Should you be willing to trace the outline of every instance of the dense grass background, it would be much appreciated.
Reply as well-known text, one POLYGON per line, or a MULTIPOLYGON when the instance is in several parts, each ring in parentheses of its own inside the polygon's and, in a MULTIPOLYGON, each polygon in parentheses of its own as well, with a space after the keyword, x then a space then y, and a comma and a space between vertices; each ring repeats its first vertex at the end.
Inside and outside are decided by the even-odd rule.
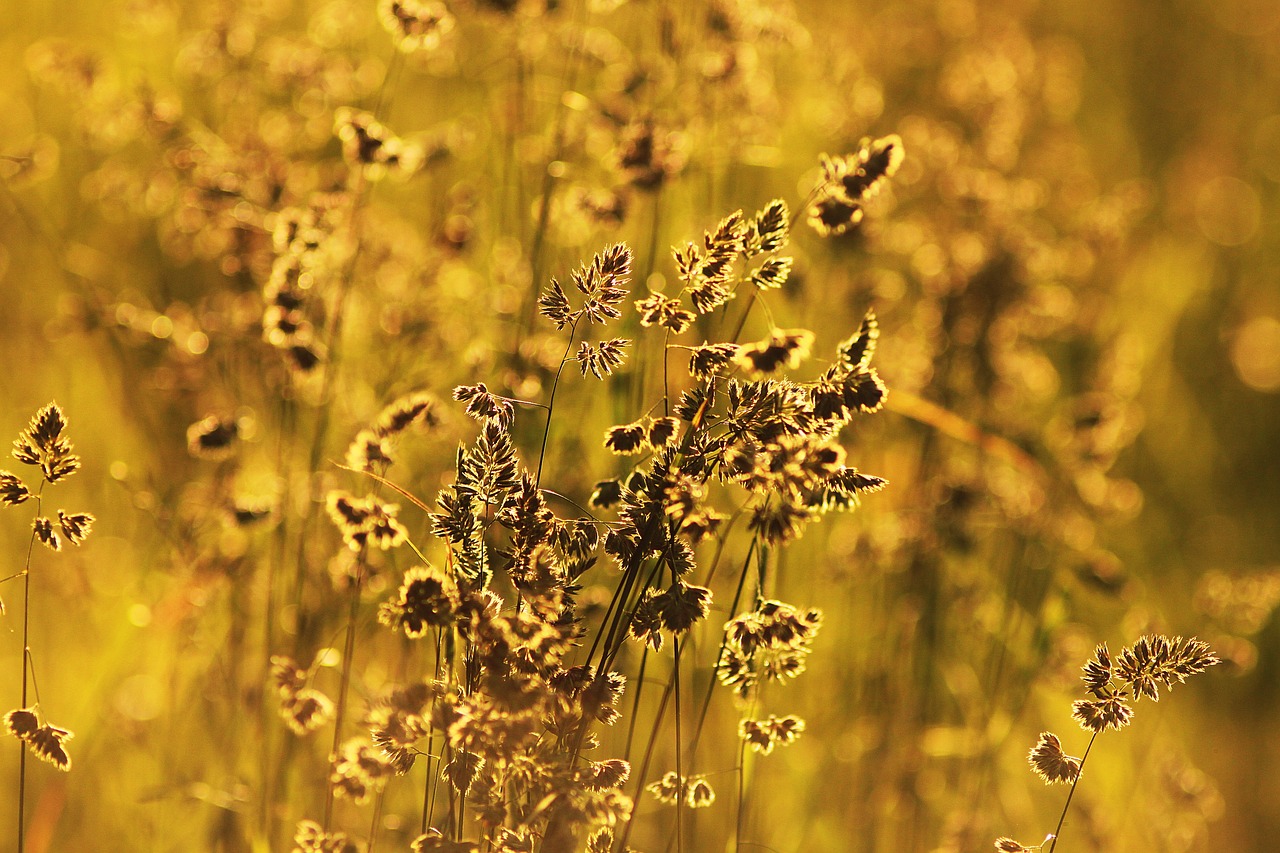
MULTIPOLYGON (((402 63, 381 92, 390 128, 446 140, 449 152, 407 182, 379 184, 370 197, 334 399, 314 406, 315 384, 295 383, 260 340, 261 288, 270 239, 236 222, 238 200, 264 211, 279 205, 253 182, 287 173, 285 196, 342 179, 342 158, 330 131, 336 106, 374 103, 393 52, 371 3, 13 2, 0 11, 0 156, 34 158, 34 175, 7 161, 0 208, 0 436, 16 437, 36 408, 55 398, 67 412, 84 471, 56 490, 56 504, 95 512, 98 526, 82 548, 35 555, 31 638, 45 713, 74 731, 72 773, 29 767, 29 850, 249 850, 260 751, 286 750, 279 720, 263 735, 260 616, 274 532, 224 523, 226 496, 292 495, 288 512, 308 513, 307 493, 343 483, 334 467, 306 468, 317 429, 322 460, 340 460, 352 432, 398 392, 481 381, 543 400, 559 349, 524 317, 526 295, 618 239, 636 248, 637 274, 675 277, 667 248, 779 196, 798 209, 815 179, 818 153, 853 151, 862 137, 901 133, 909 160, 856 235, 825 241, 797 226, 794 281, 768 303, 776 326, 811 328, 827 351, 874 305, 883 328, 878 363, 891 402, 847 435, 851 463, 891 481, 853 514, 826 519, 778 559, 774 595, 828 614, 808 671, 778 704, 809 723, 800 742, 754 763, 745 837, 774 850, 980 850, 1001 834, 1034 843, 1053 826, 1063 796, 1028 773, 1024 754, 1042 728, 1068 733, 1076 673, 1098 641, 1120 646, 1151 630, 1207 638, 1228 663, 1140 713, 1132 729, 1102 737, 1064 831, 1063 850, 1270 850, 1280 828, 1278 631, 1270 618, 1280 579, 1280 14, 1265 2, 971 3, 798 4, 791 45, 755 36, 730 43, 742 74, 715 81, 704 71, 722 46, 704 3, 565 4, 549 16, 458 6, 459 25, 441 56, 402 63), (620 226, 583 224, 557 209, 541 238, 536 208, 549 160, 567 164, 556 188, 624 185, 611 159, 627 117, 648 114, 682 133, 686 165, 656 193, 633 189, 620 226), (186 428, 211 411, 241 418, 245 441, 231 464, 191 458, 186 428), (63 86, 41 63, 75 48, 96 52, 101 83, 63 86), (136 113, 143 81, 181 110, 176 130, 136 113), (588 13, 594 58, 566 77, 565 52, 588 13), (208 175, 181 165, 192 143, 210 157, 208 175), (243 179, 224 198, 209 189, 220 173, 243 179)), ((594 482, 623 470, 598 446, 605 427, 638 417, 653 400, 654 359, 610 390, 571 385, 546 463, 559 491, 584 501, 594 482)), ((407 446, 398 481, 430 503, 472 427, 455 409, 437 433, 407 446)), ((3 587, 1 705, 18 707, 20 586, 3 587)), ((288 823, 312 809, 326 746, 298 748, 288 823)), ((735 713, 726 700, 713 705, 707 772, 733 767, 735 713)), ((23 507, 0 512, 4 576, 21 569, 30 517, 23 507)), ((387 640, 360 663, 369 692, 413 658, 387 640)), ((727 776, 717 805, 695 824, 713 850, 734 820, 727 776)), ((646 798, 637 817, 639 849, 664 849, 664 818, 646 798)), ((320 576, 339 546, 321 517, 306 562, 320 576)), ((282 627, 338 601, 323 587, 277 618, 282 627)), ((8 742, 0 790, 16 791, 17 748, 8 742)), ((13 825, 16 796, 1 796, 0 828, 13 825)), ((397 585, 390 571, 370 593, 375 604, 397 585)), ((769 330, 756 314, 743 339, 769 330)))

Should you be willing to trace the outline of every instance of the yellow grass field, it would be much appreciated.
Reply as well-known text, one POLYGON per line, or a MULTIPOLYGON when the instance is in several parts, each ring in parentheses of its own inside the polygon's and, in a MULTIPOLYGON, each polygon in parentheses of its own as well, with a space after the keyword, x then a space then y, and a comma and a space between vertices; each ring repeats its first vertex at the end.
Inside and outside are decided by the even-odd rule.
POLYGON ((0 851, 780 853, 1268 853, 1280 831, 1280 477, 1280 6, 1263 0, 1071 2, 744 0, 7 0, 0 8, 0 437, 12 451, 0 465, 0 851))

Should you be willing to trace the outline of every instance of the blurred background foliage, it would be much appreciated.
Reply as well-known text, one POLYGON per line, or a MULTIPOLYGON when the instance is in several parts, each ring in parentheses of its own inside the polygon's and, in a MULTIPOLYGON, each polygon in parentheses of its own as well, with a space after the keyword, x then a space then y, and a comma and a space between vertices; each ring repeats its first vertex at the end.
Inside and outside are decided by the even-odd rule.
MULTIPOLYGON (((1044 726, 1068 732, 1078 670, 1099 641, 1121 646, 1152 630, 1207 638, 1227 663, 1100 742, 1064 835, 1064 849, 1268 851, 1280 831, 1280 635, 1270 615, 1280 592, 1280 6, 1263 0, 1076 2, 704 3, 451 4, 459 25, 439 51, 396 59, 372 2, 9 1, 0 13, 0 434, 13 436, 51 398, 65 408, 85 470, 59 496, 98 515, 94 536, 79 550, 37 557, 32 640, 45 710, 76 732, 72 774, 34 768, 30 850, 243 849, 254 759, 227 745, 258 737, 260 641, 244 615, 262 605, 256 580, 273 534, 225 522, 233 500, 286 501, 276 514, 303 513, 338 473, 305 462, 316 434, 321 460, 340 459, 352 432, 397 393, 477 382, 539 400, 560 351, 528 317, 529 294, 616 239, 637 249, 637 283, 675 278, 667 247, 698 236, 729 212, 783 197, 797 210, 816 180, 818 154, 853 151, 862 137, 901 134, 908 160, 858 230, 833 240, 797 233, 793 279, 770 307, 777 326, 811 328, 828 351, 874 306, 883 328, 877 363, 891 394, 886 411, 857 425, 850 460, 891 482, 853 513, 818 524, 779 560, 776 596, 828 614, 809 672, 785 698, 809 723, 805 739, 754 765, 747 835, 774 850, 981 850, 1006 833, 1031 844, 1051 828, 1062 799, 1028 773, 1024 753, 1044 726), (341 340, 343 376, 329 392, 289 369, 261 340, 262 289, 272 266, 268 216, 346 175, 332 120, 338 106, 382 104, 384 121, 431 153, 420 175, 379 184, 371 197, 341 340), (243 447, 233 464, 192 458, 186 428, 211 412, 238 420, 243 447), (618 154, 650 121, 667 160, 647 179, 618 154)), ((596 480, 622 472, 597 444, 605 427, 642 414, 643 378, 599 406, 572 390, 583 432, 556 435, 547 464, 567 466, 556 488, 583 501, 596 480)), ((455 410, 438 433, 406 450, 404 484, 429 502, 470 427, 455 410)), ((19 669, 17 585, 2 586, 4 671, 19 669)), ((13 568, 30 535, 23 515, 0 516, 0 550, 13 568)), ((331 604, 322 590, 278 618, 296 632, 301 610, 331 604)), ((336 576, 334 538, 304 562, 336 576)), ((10 742, 0 778, 15 786, 16 750, 10 742)), ((369 663, 370 691, 396 664, 369 663)), ((0 678, 6 708, 18 706, 13 681, 0 678)), ((3 797, 0 826, 12 824, 13 798, 3 797)), ((663 845, 660 822, 640 849, 663 845)))

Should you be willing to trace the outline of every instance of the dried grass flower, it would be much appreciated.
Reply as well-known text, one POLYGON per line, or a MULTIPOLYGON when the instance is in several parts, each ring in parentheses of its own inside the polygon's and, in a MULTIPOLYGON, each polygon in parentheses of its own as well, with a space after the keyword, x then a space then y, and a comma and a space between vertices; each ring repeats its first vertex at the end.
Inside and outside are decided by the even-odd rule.
POLYGON ((763 755, 770 755, 775 747, 788 745, 796 740, 806 727, 803 719, 793 715, 788 715, 780 718, 771 715, 764 720, 744 719, 739 723, 739 736, 755 751, 763 755))
POLYGON ((790 330, 774 329, 767 338, 756 343, 740 347, 733 360, 751 375, 758 377, 773 374, 782 368, 793 369, 809 354, 814 338, 813 332, 801 329, 790 330))
POLYGON ((510 425, 514 418, 514 406, 511 401, 489 391, 484 382, 473 386, 461 385, 454 388, 452 395, 454 400, 466 403, 466 414, 475 419, 483 421, 494 420, 506 425, 510 425))
POLYGON ((862 221, 864 205, 879 192, 884 182, 895 174, 905 157, 901 138, 895 134, 877 139, 864 141, 857 153, 836 157, 823 155, 820 160, 823 176, 807 215, 808 223, 822 236, 839 236, 862 221))
POLYGON ((1129 687, 1135 700, 1146 697, 1158 703, 1160 686, 1169 691, 1175 683, 1183 683, 1189 676, 1200 673, 1220 662, 1207 643, 1194 638, 1185 641, 1182 637, 1167 637, 1160 635, 1147 635, 1142 637, 1131 647, 1126 647, 1117 655, 1114 668, 1115 676, 1129 687))
POLYGON ((4 724, 7 731, 25 744, 36 757, 53 765, 58 769, 65 772, 71 769, 71 760, 64 744, 74 736, 71 731, 46 723, 41 723, 34 707, 10 711, 4 717, 4 724))
POLYGON ((410 849, 415 853, 479 853, 480 847, 473 842, 465 841, 453 841, 448 839, 438 830, 433 828, 426 833, 415 838, 410 844, 410 849))
POLYGON ((56 402, 51 402, 39 410, 32 418, 28 426, 13 443, 12 455, 20 462, 39 467, 45 482, 56 483, 78 470, 81 464, 80 458, 72 452, 73 448, 70 441, 62 434, 68 423, 63 412, 56 402))
POLYGON ((437 425, 438 420, 436 409, 438 402, 434 396, 426 392, 415 391, 398 398, 383 409, 377 416, 373 430, 379 437, 386 438, 395 436, 415 425, 427 430, 437 425))
POLYGON ((352 551, 358 551, 369 545, 382 551, 395 548, 405 540, 407 532, 397 518, 399 505, 385 503, 370 495, 359 499, 344 490, 333 490, 327 496, 326 507, 331 518, 341 533, 345 542, 352 551))
POLYGON ((188 451, 192 456, 213 461, 227 459, 234 454, 236 440, 239 438, 239 426, 235 420, 214 415, 210 415, 191 425, 187 431, 187 443, 188 451))
POLYGON ((384 469, 393 462, 393 457, 386 437, 371 429, 363 429, 356 434, 348 448, 345 459, 346 466, 356 471, 367 472, 384 469))
POLYGON ((674 771, 668 771, 658 780, 646 786, 646 790, 650 792, 660 803, 673 805, 682 797, 684 790, 684 779, 674 771))
POLYGON ((424 636, 430 627, 446 627, 452 624, 461 602, 455 582, 432 566, 410 568, 405 574, 396 598, 386 602, 379 608, 378 619, 382 624, 403 630, 406 637, 414 639, 424 636))
POLYGON ((575 325, 584 317, 591 323, 603 325, 621 316, 619 306, 627 296, 633 260, 632 249, 625 243, 614 243, 594 255, 590 263, 581 266, 571 274, 572 285, 582 296, 581 308, 573 309, 567 293, 557 279, 553 278, 537 300, 540 314, 553 322, 558 330, 575 325))
POLYGON ((1057 736, 1049 732, 1042 732, 1037 743, 1028 754, 1028 760, 1034 772, 1048 784, 1059 783, 1073 783, 1079 775, 1081 764, 1080 758, 1067 755, 1062 749, 1060 741, 1057 736))
POLYGON ((37 515, 32 524, 36 538, 49 549, 56 552, 61 550, 61 540, 54 528, 53 523, 49 518, 37 515))
POLYGON ((307 735, 321 728, 334 718, 336 711, 333 701, 325 694, 313 688, 305 687, 282 698, 281 709, 282 717, 290 729, 299 736, 307 735))
POLYGON ((358 169, 369 180, 375 181, 387 176, 407 177, 417 171, 425 162, 425 152, 418 144, 409 142, 393 134, 370 113, 342 106, 334 113, 334 133, 342 143, 344 156, 351 168, 358 169))
POLYGON ((583 376, 589 372, 598 379, 610 375, 622 365, 624 357, 623 350, 633 342, 619 338, 606 340, 596 343, 582 342, 575 356, 583 376))
POLYGON ((394 764, 385 754, 365 738, 353 738, 343 743, 331 770, 330 778, 335 794, 356 803, 363 803, 385 787, 388 778, 394 774, 394 764))
POLYGON ((397 48, 403 52, 430 51, 438 48, 445 37, 454 29, 456 22, 445 3, 434 0, 379 0, 378 15, 383 26, 392 36, 397 48))
POLYGON ((360 853, 360 846, 343 832, 328 832, 317 822, 303 819, 296 825, 292 853, 360 853))
POLYGON ((1091 700, 1076 700, 1072 707, 1072 716, 1086 730, 1097 732, 1110 728, 1118 730, 1128 725, 1132 721, 1133 711, 1119 696, 1109 696, 1101 699, 1091 700))
POLYGON ((8 506, 16 506, 28 500, 32 495, 20 478, 8 471, 0 471, 0 504, 8 506))
POLYGON ((686 137, 681 133, 661 128, 653 119, 643 119, 632 122, 621 130, 613 157, 615 165, 623 180, 640 190, 654 190, 683 169, 687 160, 686 147, 686 137))
POLYGON ((715 792, 706 777, 701 775, 695 775, 688 780, 685 795, 685 804, 692 809, 705 808, 711 806, 715 800, 715 792))

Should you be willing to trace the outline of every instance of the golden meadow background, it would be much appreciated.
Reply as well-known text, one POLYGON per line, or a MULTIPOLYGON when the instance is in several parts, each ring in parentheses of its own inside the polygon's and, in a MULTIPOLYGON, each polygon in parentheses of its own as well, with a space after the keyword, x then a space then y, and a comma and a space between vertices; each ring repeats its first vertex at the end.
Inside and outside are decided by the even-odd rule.
MULTIPOLYGON (((808 670, 777 702, 808 721, 800 741, 752 762, 741 849, 847 851, 988 850, 998 834, 1035 844, 1054 826, 1064 793, 1030 774, 1024 756, 1043 728, 1084 744, 1069 716, 1079 667, 1102 640, 1117 648, 1149 630, 1208 639, 1225 662, 1098 741, 1064 829, 1062 851, 1270 850, 1280 830, 1279 637, 1270 614, 1280 592, 1280 10, 1263 0, 1087 3, 973 2, 803 3, 687 2, 450 3, 457 24, 437 50, 397 58, 372 0, 204 2, 7 0, 0 14, 0 434, 14 438, 44 402, 61 403, 84 468, 53 499, 98 516, 83 547, 34 555, 31 641, 44 713, 74 732, 72 772, 28 766, 28 850, 268 850, 257 815, 262 756, 289 754, 293 774, 274 820, 286 826, 314 812, 328 735, 292 744, 264 685, 265 576, 283 519, 308 517, 327 488, 354 482, 336 467, 352 435, 397 394, 423 388, 442 398, 440 428, 407 444, 392 478, 427 501, 450 479, 454 448, 475 433, 448 392, 466 382, 543 400, 559 350, 528 312, 530 294, 619 239, 636 249, 635 291, 675 280, 669 247, 778 197, 801 210, 822 153, 850 153, 865 136, 901 135, 908 158, 853 234, 825 240, 797 224, 792 281, 766 299, 777 326, 810 328, 828 351, 874 307, 883 330, 876 361, 891 398, 845 435, 850 462, 891 482, 853 513, 825 518, 779 558, 772 595, 827 612, 808 670), (291 372, 260 331, 273 212, 345 180, 334 110, 375 107, 390 129, 433 152, 417 175, 373 185, 343 317, 338 378, 326 389, 291 372), (231 460, 196 459, 187 450, 187 427, 210 414, 237 420, 241 437, 231 460), (626 146, 652 122, 659 177, 627 167, 626 146), (230 515, 237 501, 273 507, 266 523, 242 527, 230 515)), ((546 456, 556 489, 583 503, 595 482, 622 470, 598 441, 608 426, 641 416, 632 384, 610 392, 574 380, 546 456)), ((324 517, 286 541, 311 579, 308 595, 277 607, 274 637, 285 646, 300 620, 340 611, 337 533, 324 517)), ((721 798, 695 819, 696 849, 723 849, 730 837, 735 711, 722 696, 711 705, 707 766, 721 798)), ((375 696, 408 653, 375 639, 374 608, 396 588, 401 555, 369 587, 354 680, 359 698, 375 696)), ((0 586, 0 705, 19 707, 21 586, 0 586)), ((388 794, 379 848, 408 849, 417 794, 388 794)), ((0 512, 3 576, 21 570, 31 519, 23 506, 0 512)), ((642 795, 633 844, 667 850, 670 813, 642 795)), ((0 829, 15 825, 18 744, 7 739, 0 776, 0 829)), ((338 813, 353 835, 368 825, 368 807, 338 813)), ((743 339, 769 331, 756 313, 743 339)))

